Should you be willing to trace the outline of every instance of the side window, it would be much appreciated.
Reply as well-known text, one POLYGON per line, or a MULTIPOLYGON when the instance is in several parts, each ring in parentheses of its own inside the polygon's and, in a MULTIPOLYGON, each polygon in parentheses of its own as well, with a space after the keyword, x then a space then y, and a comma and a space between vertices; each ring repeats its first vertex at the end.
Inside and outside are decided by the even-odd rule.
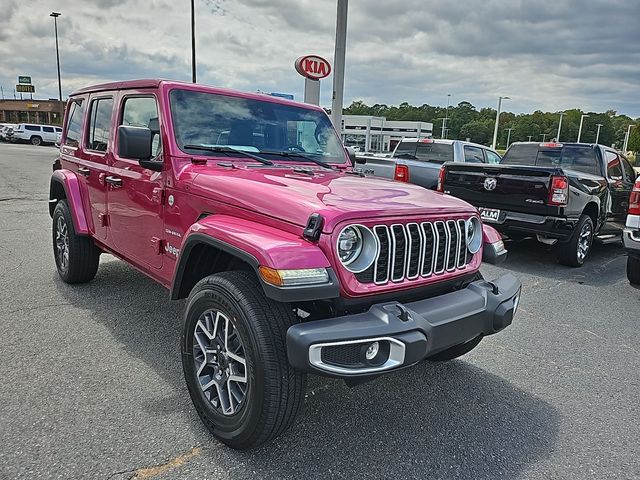
POLYGON ((89 128, 87 134, 87 148, 91 150, 102 152, 106 151, 108 142, 111 123, 111 118, 113 107, 113 98, 104 98, 92 101, 89 117, 89 128))
POLYGON ((501 161, 501 157, 497 154, 491 151, 487 150, 485 150, 486 157, 487 159, 487 163, 492 164, 499 164, 501 161))
POLYGON ((84 112, 84 105, 82 101, 73 101, 70 106, 69 114, 67 118, 65 145, 73 147, 78 147, 80 142, 84 112))
POLYGON ((25 125, 25 130, 32 131, 41 131, 41 129, 39 126, 31 125, 25 125))
POLYGON ((621 162, 627 181, 628 181, 633 183, 638 176, 629 162, 625 157, 621 156, 620 155, 621 162))
POLYGON ((481 148, 467 145, 465 145, 464 150, 465 162, 472 163, 484 163, 484 159, 483 154, 481 148))
POLYGON ((620 159, 616 153, 607 151, 605 153, 605 158, 607 165, 607 175, 609 179, 616 180, 623 180, 623 172, 621 163, 620 159))
POLYGON ((55 127, 55 129, 56 133, 60 133, 62 132, 62 128, 58 127, 55 127))
POLYGON ((43 131, 49 133, 54 133, 54 129, 53 127, 49 127, 46 126, 42 127, 43 131))
POLYGON ((126 98, 123 107, 121 125, 139 126, 149 128, 152 132, 152 156, 156 157, 161 151, 160 131, 158 117, 158 112, 156 100, 153 96, 148 97, 134 97, 126 98))

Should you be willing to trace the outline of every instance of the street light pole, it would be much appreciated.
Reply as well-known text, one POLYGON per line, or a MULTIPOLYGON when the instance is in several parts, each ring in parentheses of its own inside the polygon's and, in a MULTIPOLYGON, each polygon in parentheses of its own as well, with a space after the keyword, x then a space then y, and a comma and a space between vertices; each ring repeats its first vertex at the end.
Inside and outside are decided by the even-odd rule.
POLYGON ((630 135, 630 133, 631 129, 635 127, 637 125, 629 124, 628 127, 625 137, 622 151, 624 155, 627 151, 628 142, 630 135))
POLYGON ((598 144, 601 127, 604 125, 602 124, 597 124, 597 132, 595 142, 595 144, 598 144))
POLYGON ((500 96, 499 98, 495 124, 492 145, 492 149, 496 148, 497 139, 499 126, 499 119, 501 111, 501 106, 502 100, 510 99, 510 97, 506 96, 500 96))
POLYGON ((528 136, 528 140, 530 143, 533 136, 531 135, 528 136))
POLYGON ((539 135, 543 137, 542 140, 543 144, 546 140, 546 138, 547 134, 545 133, 539 135))
POLYGON ((584 118, 586 118, 590 116, 586 114, 582 114, 581 117, 579 128, 578 136, 577 139, 577 143, 581 142, 580 141, 583 124, 584 118))
POLYGON ((512 127, 507 129, 506 129, 508 133, 507 141, 506 146, 507 150, 509 148, 510 140, 511 131, 515 128, 512 127))
POLYGON ((60 68, 59 45, 58 39, 57 18, 62 14, 58 12, 51 12, 50 17, 53 17, 54 21, 55 39, 56 50, 57 70, 58 84, 59 96, 60 118, 60 124, 62 124, 64 115, 64 107, 62 101, 61 76, 60 68))
POLYGON ((565 112, 560 112, 560 117, 559 121, 557 134, 556 139, 557 142, 560 142, 560 138, 562 123, 563 116, 565 115, 565 112))
POLYGON ((195 11, 194 0, 191 0, 191 42, 192 64, 192 83, 196 83, 196 51, 195 28, 195 11))
POLYGON ((442 131, 441 138, 446 138, 446 125, 448 121, 448 109, 449 107, 451 94, 447 94, 447 105, 445 113, 445 115, 442 126, 442 131))
POLYGON ((348 9, 348 0, 337 0, 336 32, 334 59, 333 82, 333 88, 331 117, 334 127, 342 136, 342 114, 344 86, 345 63, 346 51, 347 19, 348 9))

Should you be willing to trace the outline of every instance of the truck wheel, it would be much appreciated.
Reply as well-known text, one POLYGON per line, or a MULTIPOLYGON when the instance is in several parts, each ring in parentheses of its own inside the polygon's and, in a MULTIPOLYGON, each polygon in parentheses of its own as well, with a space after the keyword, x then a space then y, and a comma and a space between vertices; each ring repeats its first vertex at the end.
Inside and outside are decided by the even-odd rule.
POLYGON ((88 282, 94 278, 98 268, 100 252, 95 246, 91 238, 87 236, 79 236, 75 232, 70 210, 65 200, 60 200, 56 205, 53 215, 53 247, 55 260, 58 273, 63 281, 71 284, 88 282))
POLYGON ((42 144, 42 138, 38 136, 32 136, 30 139, 31 144, 35 146, 38 146, 42 144))
POLYGON ((628 257, 626 270, 628 279, 631 284, 636 285, 640 285, 640 257, 638 256, 629 255, 628 257))
POLYGON ((584 263, 593 243, 594 227, 593 221, 590 216, 583 214, 580 219, 569 241, 559 245, 559 260, 561 264, 573 267, 581 267, 584 263))
POLYGON ((231 447, 244 450, 257 446, 279 435, 291 425, 304 400, 307 374, 293 368, 289 363, 286 354, 286 331, 297 320, 294 312, 285 304, 275 302, 267 298, 251 272, 231 271, 208 276, 195 285, 189 296, 185 313, 181 344, 183 369, 190 396, 201 419, 214 436, 231 447))
POLYGON ((427 358, 427 360, 432 361, 446 361, 454 359, 466 354, 475 348, 479 344, 482 339, 482 334, 468 342, 451 347, 434 355, 427 358))

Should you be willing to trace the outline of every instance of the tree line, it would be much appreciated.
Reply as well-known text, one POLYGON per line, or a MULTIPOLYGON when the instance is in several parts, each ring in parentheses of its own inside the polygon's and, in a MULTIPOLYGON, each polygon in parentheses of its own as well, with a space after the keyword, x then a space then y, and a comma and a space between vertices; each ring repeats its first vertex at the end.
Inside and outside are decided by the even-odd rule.
MULTIPOLYGON (((482 108, 478 110, 471 103, 464 101, 448 108, 428 105, 414 106, 405 102, 397 106, 380 104, 370 106, 361 101, 355 101, 344 110, 344 114, 381 116, 389 120, 420 121, 433 123, 433 137, 440 138, 445 115, 448 119, 445 125, 448 129, 446 138, 468 140, 490 146, 494 130, 496 110, 492 108, 482 108)), ((581 142, 594 143, 597 135, 597 124, 601 124, 598 143, 618 148, 622 148, 626 132, 629 124, 637 124, 638 128, 632 129, 628 149, 634 151, 640 151, 640 118, 634 120, 626 115, 618 115, 616 111, 610 110, 603 113, 585 112, 579 109, 571 109, 564 112, 560 137, 559 141, 576 141, 581 117, 584 113, 590 116, 584 119, 581 142)), ((510 135, 510 142, 519 141, 540 141, 556 138, 560 116, 559 112, 546 112, 538 111, 528 114, 516 114, 503 111, 500 117, 498 137, 498 148, 506 148, 508 129, 512 129, 510 135)))

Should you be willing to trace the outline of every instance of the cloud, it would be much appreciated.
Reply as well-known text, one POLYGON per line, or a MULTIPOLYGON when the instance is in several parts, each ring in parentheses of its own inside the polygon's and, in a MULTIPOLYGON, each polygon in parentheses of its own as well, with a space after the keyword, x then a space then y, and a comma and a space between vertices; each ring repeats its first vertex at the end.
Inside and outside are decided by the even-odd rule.
MULTIPOLYGON (((510 111, 561 110, 575 107, 602 112, 610 108, 637 118, 640 114, 640 31, 635 20, 640 19, 640 2, 619 0, 540 0, 532 3, 521 0, 470 0, 463 2, 444 2, 432 0, 387 0, 383 2, 350 1, 344 101, 360 99, 373 103, 445 104, 449 92, 454 103, 466 100, 479 107, 494 106, 500 94, 512 97, 504 106, 510 111)), ((315 53, 332 60, 336 9, 336 1, 298 0, 195 0, 197 13, 198 79, 204 83, 246 90, 280 91, 302 96, 303 80, 293 69, 293 60, 302 54, 315 53)), ((55 8, 63 14, 58 20, 64 94, 91 83, 142 77, 190 79, 190 14, 187 2, 164 0, 57 0, 55 8)), ((53 27, 49 2, 9 3, 0 18, 0 83, 8 93, 20 74, 32 75, 39 97, 56 97, 57 89, 53 27)), ((331 80, 323 80, 322 103, 330 106, 331 80)))

